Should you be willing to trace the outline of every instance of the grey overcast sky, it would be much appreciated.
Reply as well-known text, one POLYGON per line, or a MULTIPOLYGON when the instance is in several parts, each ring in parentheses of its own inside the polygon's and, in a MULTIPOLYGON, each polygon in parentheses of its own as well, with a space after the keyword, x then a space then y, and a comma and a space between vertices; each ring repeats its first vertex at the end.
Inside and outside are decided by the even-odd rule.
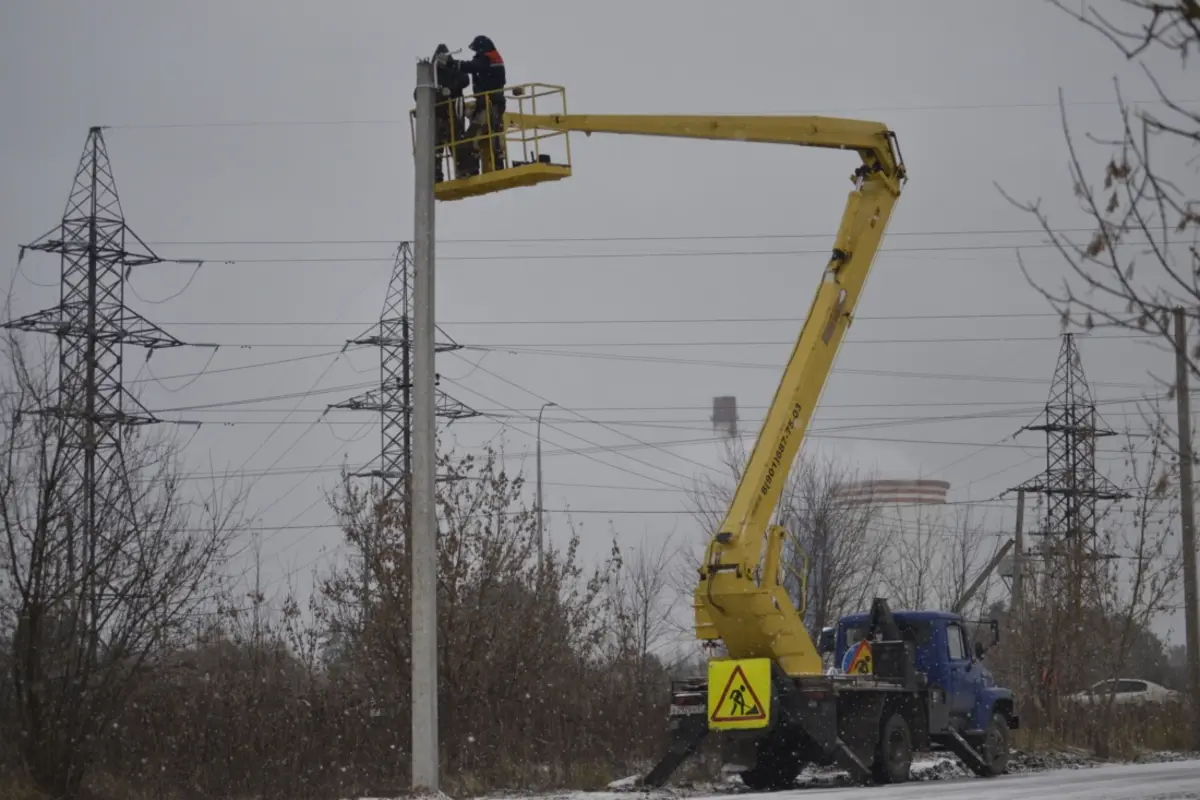
MULTIPOLYGON (((179 428, 195 471, 245 468, 251 511, 261 518, 268 581, 307 574, 342 553, 323 498, 343 460, 362 465, 379 451, 376 419, 340 411, 313 425, 323 407, 365 390, 377 379, 378 357, 371 349, 331 355, 379 315, 395 242, 412 236, 411 140, 407 123, 416 61, 444 40, 454 50, 485 32, 505 55, 510 81, 565 84, 571 111, 602 113, 820 113, 881 120, 896 130, 911 176, 807 443, 889 477, 940 476, 952 482, 952 500, 988 500, 1044 466, 1043 444, 1035 433, 1001 444, 1043 404, 1059 346, 1057 322, 1017 269, 1016 245, 1043 276, 1062 272, 1033 220, 1003 200, 994 182, 1021 199, 1040 198, 1060 229, 1082 225, 1071 199, 1056 92, 1063 89, 1077 131, 1114 132, 1113 77, 1132 100, 1154 99, 1147 80, 1103 39, 1040 0, 744 0, 740 2, 366 2, 110 0, 106 3, 9 1, 0 10, 0 278, 12 280, 17 248, 58 223, 88 126, 103 126, 128 222, 164 258, 202 258, 203 268, 164 264, 134 274, 130 304, 183 340, 223 345, 126 357, 145 404, 167 419, 203 420, 201 429, 179 428)), ((437 315, 443 327, 468 349, 438 358, 445 390, 481 411, 505 415, 505 427, 486 417, 453 425, 454 439, 465 449, 493 440, 532 476, 533 426, 529 420, 546 399, 563 408, 547 411, 545 481, 552 536, 562 543, 572 507, 590 559, 603 554, 612 529, 629 545, 695 531, 682 488, 720 463, 708 410, 713 395, 737 395, 746 432, 753 433, 812 296, 846 198, 854 157, 834 152, 596 135, 571 139, 575 175, 568 181, 438 207, 437 315), (543 239, 479 245, 462 239, 543 239)), ((1115 402, 1155 390, 1146 370, 1170 371, 1169 361, 1142 341, 1083 341, 1084 364, 1110 425, 1143 427, 1134 407, 1115 402)), ((56 303, 58 260, 30 255, 15 282, 17 314, 56 303)), ((1200 101, 1177 62, 1151 64, 1179 100, 1200 101)), ((979 503, 978 516, 991 531, 1011 525, 1012 500, 979 503)), ((1108 150, 1090 146, 1086 160, 1097 175, 1108 150)), ((1117 471, 1116 443, 1104 443, 1101 464, 1117 471)))

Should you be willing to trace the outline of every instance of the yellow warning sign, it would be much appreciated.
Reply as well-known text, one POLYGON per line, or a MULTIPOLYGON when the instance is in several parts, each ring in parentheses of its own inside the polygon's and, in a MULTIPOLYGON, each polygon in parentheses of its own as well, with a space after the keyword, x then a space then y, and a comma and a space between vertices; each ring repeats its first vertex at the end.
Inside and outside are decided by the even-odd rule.
POLYGON ((715 660, 709 662, 708 679, 708 718, 710 729, 745 729, 767 727, 770 717, 771 687, 771 664, 769 658, 737 660, 715 660))
POLYGON ((851 651, 848 665, 844 671, 848 674, 855 674, 864 675, 873 673, 873 659, 870 644, 864 640, 858 643, 851 651))

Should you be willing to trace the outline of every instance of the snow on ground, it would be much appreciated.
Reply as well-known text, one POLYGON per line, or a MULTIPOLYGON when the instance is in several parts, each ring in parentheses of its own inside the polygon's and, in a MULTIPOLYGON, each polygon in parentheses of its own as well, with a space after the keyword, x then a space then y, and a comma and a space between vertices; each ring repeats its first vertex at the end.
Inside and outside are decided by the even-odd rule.
POLYGON ((1086 769, 1057 769, 1033 773, 1016 774, 990 779, 968 777, 931 783, 924 782, 884 787, 822 788, 783 792, 770 795, 745 795, 760 800, 814 800, 821 798, 844 800, 969 800, 1200 800, 1200 759, 1187 761, 1110 765, 1086 769))
MULTIPOLYGON (((844 773, 829 769, 806 769, 797 780, 797 789, 761 795, 747 791, 735 775, 728 775, 725 781, 644 791, 636 789, 636 776, 614 781, 606 791, 510 792, 488 795, 476 800, 684 800, 728 800, 731 794, 742 800, 814 800, 821 798, 888 800, 1200 800, 1200 756, 1166 752, 1144 752, 1129 763, 1105 763, 1079 752, 1033 753, 1013 751, 1010 758, 1010 775, 985 780, 972 775, 955 757, 941 754, 923 754, 913 760, 911 783, 896 786, 852 787, 844 773)), ((386 800, 382 798, 359 798, 359 800, 386 800)), ((449 800, 444 794, 435 800, 449 800)))
MULTIPOLYGON (((648 798, 694 798, 708 796, 749 793, 735 774, 729 774, 720 782, 690 784, 649 791, 639 791, 636 784, 637 776, 627 776, 608 785, 609 792, 586 793, 587 800, 613 800, 623 794, 636 793, 648 798)), ((1010 755, 1009 772, 1013 774, 1043 773, 1052 770, 1074 770, 1099 767, 1106 763, 1080 751, 1073 750, 1035 753, 1013 750, 1010 755)), ((921 782, 974 778, 973 774, 954 756, 942 753, 916 755, 912 763, 911 780, 921 782)), ((835 768, 821 768, 807 767, 796 780, 798 788, 834 788, 852 786, 848 774, 835 768)), ((1130 763, 1158 763, 1189 760, 1188 754, 1146 751, 1135 758, 1130 763)), ((571 793, 537 796, 561 800, 581 800, 571 793)))
MULTIPOLYGON (((757 800, 816 800, 820 798, 887 800, 1200 800, 1200 758, 1187 758, 1173 754, 1147 754, 1143 759, 1160 758, 1137 763, 1103 765, 1075 756, 1029 758, 1023 754, 1014 754, 1015 774, 987 780, 970 776, 955 759, 939 756, 925 757, 913 762, 913 783, 879 787, 852 787, 814 781, 795 790, 765 794, 737 791, 740 797, 757 800), (1043 766, 1053 761, 1054 767, 1043 766)), ((494 799, 518 797, 540 800, 629 800, 631 793, 650 800, 687 796, 690 800, 725 799, 735 788, 711 787, 708 795, 678 789, 647 792, 630 791, 628 781, 618 781, 618 785, 625 788, 607 791, 495 795, 494 799)))

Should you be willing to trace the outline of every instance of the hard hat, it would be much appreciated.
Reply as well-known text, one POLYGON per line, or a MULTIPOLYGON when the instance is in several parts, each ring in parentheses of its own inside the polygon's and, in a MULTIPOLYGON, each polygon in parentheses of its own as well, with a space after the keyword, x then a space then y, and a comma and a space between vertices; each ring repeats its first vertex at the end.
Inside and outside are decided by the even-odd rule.
POLYGON ((474 38, 469 46, 470 49, 475 52, 484 52, 495 49, 495 46, 488 36, 479 35, 474 38))

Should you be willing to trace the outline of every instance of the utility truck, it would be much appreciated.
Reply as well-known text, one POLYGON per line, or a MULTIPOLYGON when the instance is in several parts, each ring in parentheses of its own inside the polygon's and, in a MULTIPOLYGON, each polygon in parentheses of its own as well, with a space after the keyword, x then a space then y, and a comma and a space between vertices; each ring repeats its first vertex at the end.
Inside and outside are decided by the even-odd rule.
POLYGON ((990 622, 990 642, 969 643, 967 622, 957 614, 941 611, 891 611, 885 599, 876 598, 869 612, 848 615, 822 633, 818 648, 846 669, 833 668, 820 675, 787 676, 765 659, 711 661, 708 678, 673 681, 670 711, 673 740, 667 754, 643 780, 644 785, 661 786, 712 730, 728 738, 723 753, 749 789, 768 790, 788 788, 805 765, 840 766, 861 782, 894 783, 908 780, 914 751, 948 751, 958 756, 977 776, 990 777, 1007 771, 1010 732, 1020 724, 1012 692, 997 685, 982 660, 988 647, 998 642, 998 623, 990 622))
MULTIPOLYGON (((448 142, 435 142, 431 126, 422 129, 421 146, 441 152, 447 177, 433 188, 437 200, 452 201, 571 177, 569 133, 602 133, 769 144, 848 151, 860 161, 850 177, 852 187, 813 300, 726 515, 711 538, 697 576, 693 598, 695 634, 702 643, 722 646, 724 654, 709 659, 706 678, 674 685, 672 711, 675 738, 665 758, 642 780, 645 785, 662 785, 710 732, 719 732, 750 753, 742 779, 756 790, 789 786, 805 763, 838 763, 863 781, 906 781, 914 748, 944 747, 958 754, 978 775, 993 775, 1005 771, 1008 731, 1018 724, 1010 691, 997 688, 980 662, 983 650, 968 650, 961 617, 941 612, 891 612, 885 599, 876 599, 869 613, 841 619, 829 645, 838 657, 854 647, 849 671, 830 675, 784 584, 786 528, 774 523, 776 507, 908 174, 894 133, 881 123, 819 116, 674 115, 583 115, 566 113, 565 90, 545 83, 506 87, 503 130, 474 131, 448 142), (474 146, 484 163, 479 173, 455 175, 452 153, 474 146), (557 136, 566 143, 561 157, 545 151, 557 136), (505 146, 504 158, 491 158, 497 140, 505 146), (545 113, 556 104, 563 113, 545 113)), ((757 285, 754 274, 739 277, 739 292, 795 294, 793 282, 757 285)), ((781 179, 776 196, 782 201, 807 189, 802 177, 781 179)))

